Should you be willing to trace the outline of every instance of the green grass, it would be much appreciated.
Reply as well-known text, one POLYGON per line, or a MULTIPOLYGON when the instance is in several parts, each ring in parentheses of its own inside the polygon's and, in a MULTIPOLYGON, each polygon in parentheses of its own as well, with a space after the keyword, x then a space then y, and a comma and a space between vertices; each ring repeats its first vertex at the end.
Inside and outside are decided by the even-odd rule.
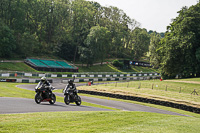
POLYGON ((133 72, 158 72, 158 73, 160 72, 156 69, 146 67, 136 66, 132 66, 131 68, 133 72))
MULTIPOLYGON (((35 92, 30 90, 27 90, 16 87, 16 85, 19 85, 19 83, 12 83, 0 82, 0 97, 12 97, 27 98, 33 98, 35 94, 35 92)), ((33 89, 34 91, 34 88, 33 89)))
MULTIPOLYGON (((95 133, 108 132, 126 133, 130 132, 132 133, 145 132, 158 132, 181 133, 188 133, 186 132, 198 133, 199 131, 200 115, 189 112, 184 114, 190 114, 191 117, 176 116, 163 114, 143 112, 116 111, 107 112, 98 112, 94 111, 82 112, 73 111, 71 112, 50 112, 18 114, 0 114, 0 129, 1 133, 30 132, 30 133, 35 132, 68 132, 84 133, 95 132, 95 133)), ((8 83, 0 82, 0 97, 14 97, 33 98, 36 93, 33 91, 27 90, 14 87, 20 83, 8 83)), ((63 102, 63 97, 57 97, 57 101, 63 102)), ((185 111, 180 111, 183 115, 185 111)), ((83 103, 83 105, 87 105, 87 103, 83 103)), ((98 105, 95 106, 99 107, 98 105)))
POLYGON ((54 112, 38 113, 16 114, 0 114, 1 123, 0 124, 1 132, 3 133, 10 132, 8 133, 23 132, 27 132, 31 133, 35 132, 39 133, 46 132, 61 132, 90 133, 90 132, 99 133, 105 132, 120 133, 139 133, 137 132, 150 133, 148 132, 157 133, 161 132, 170 133, 199 133, 199 128, 200 118, 192 117, 185 117, 152 113, 140 112, 116 111, 114 112, 54 112))
POLYGON ((4 63, 0 62, 0 70, 9 71, 15 71, 30 72, 38 72, 36 70, 30 67, 24 63, 22 62, 2 62, 4 63))
POLYGON ((117 72, 117 71, 111 68, 106 64, 102 65, 95 65, 91 67, 82 66, 84 67, 80 66, 79 67, 79 72, 117 72))

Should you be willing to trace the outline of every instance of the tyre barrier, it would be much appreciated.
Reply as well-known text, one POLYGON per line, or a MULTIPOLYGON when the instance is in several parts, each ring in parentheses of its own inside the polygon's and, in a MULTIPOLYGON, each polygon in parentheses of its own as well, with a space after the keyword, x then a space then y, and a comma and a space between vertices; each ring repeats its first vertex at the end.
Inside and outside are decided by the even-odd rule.
POLYGON ((92 91, 82 90, 78 90, 80 94, 81 93, 93 95, 95 95, 109 97, 120 99, 129 100, 141 102, 154 104, 159 105, 170 107, 183 110, 195 113, 200 114, 200 108, 190 106, 182 104, 175 103, 167 101, 163 101, 159 100, 146 98, 134 96, 130 96, 118 94, 115 94, 103 92, 92 91))
MULTIPOLYGON (((40 79, 0 79, 0 82, 10 82, 23 83, 36 83, 40 82, 40 79)), ((53 83, 53 80, 52 79, 48 79, 49 82, 52 83, 53 83)))

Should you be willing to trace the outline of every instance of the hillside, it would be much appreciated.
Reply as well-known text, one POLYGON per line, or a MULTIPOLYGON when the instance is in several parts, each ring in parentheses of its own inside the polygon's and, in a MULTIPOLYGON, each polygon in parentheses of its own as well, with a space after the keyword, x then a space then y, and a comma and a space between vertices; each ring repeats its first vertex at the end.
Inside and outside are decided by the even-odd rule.
MULTIPOLYGON (((94 65, 90 67, 82 66, 78 66, 79 70, 79 72, 157 72, 157 70, 155 69, 150 68, 146 67, 142 67, 136 66, 130 68, 132 69, 128 69, 122 70, 124 69, 119 69, 115 67, 111 64, 105 64, 101 65, 94 65)), ((20 62, 0 62, 0 70, 3 71, 13 71, 30 72, 43 72, 41 71, 37 71, 25 64, 26 63, 20 62)), ((70 73, 68 72, 63 72, 66 73, 70 73)))

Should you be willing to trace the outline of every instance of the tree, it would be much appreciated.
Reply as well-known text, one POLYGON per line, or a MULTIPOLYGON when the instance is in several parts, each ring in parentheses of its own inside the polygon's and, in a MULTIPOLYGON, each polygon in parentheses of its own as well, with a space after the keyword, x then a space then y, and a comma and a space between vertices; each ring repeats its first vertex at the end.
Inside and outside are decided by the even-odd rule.
POLYGON ((1 36, 0 41, 0 57, 5 58, 12 57, 12 55, 15 51, 16 46, 15 41, 14 35, 13 34, 14 32, 6 25, 1 22, 0 23, 0 38, 1 36))
POLYGON ((93 64, 94 61, 100 60, 102 65, 105 58, 108 53, 111 40, 110 37, 110 32, 106 29, 108 28, 97 26, 95 26, 90 29, 90 32, 87 37, 85 41, 85 44, 86 48, 81 48, 83 49, 83 53, 80 54, 82 54, 81 58, 83 58, 87 57, 88 63, 93 64))
POLYGON ((89 33, 90 28, 93 26, 94 26, 95 21, 94 20, 94 14, 95 6, 89 2, 84 0, 74 0, 76 1, 72 1, 71 7, 72 15, 71 13, 72 34, 76 48, 74 52, 74 63, 77 56, 78 48, 82 47, 84 45, 84 41, 89 33))
POLYGON ((158 68, 160 64, 160 59, 159 52, 160 52, 159 50, 161 37, 160 34, 155 33, 157 32, 152 32, 151 35, 149 49, 149 54, 148 52, 149 56, 151 65, 155 68, 158 68))
POLYGON ((150 42, 150 37, 146 30, 146 29, 137 28, 133 30, 132 35, 133 39, 132 46, 133 57, 136 61, 137 60, 143 56, 147 51, 148 53, 148 50, 150 42))
POLYGON ((175 18, 170 26, 168 26, 168 30, 164 37, 161 41, 161 48, 160 46, 161 52, 160 54, 161 58, 161 68, 163 75, 163 76, 170 77, 175 77, 176 75, 180 75, 184 77, 188 77, 192 74, 200 74, 199 56, 200 40, 199 41, 200 35, 200 7, 200 3, 198 3, 194 6, 189 7, 191 8, 184 7, 178 12, 179 16, 175 18))

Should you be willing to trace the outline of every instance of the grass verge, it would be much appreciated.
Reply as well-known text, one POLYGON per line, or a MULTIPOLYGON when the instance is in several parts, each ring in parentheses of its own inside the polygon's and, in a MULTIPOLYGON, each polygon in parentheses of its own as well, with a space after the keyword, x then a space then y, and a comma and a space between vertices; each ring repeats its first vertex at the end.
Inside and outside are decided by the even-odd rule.
POLYGON ((20 132, 39 132, 37 133, 44 132, 66 132, 87 133, 92 132, 99 133, 106 132, 129 133, 127 132, 135 133, 142 132, 147 133, 151 132, 182 133, 186 133, 190 132, 195 133, 199 132, 199 127, 200 119, 193 117, 186 117, 167 115, 159 114, 155 113, 139 112, 118 111, 112 112, 92 112, 52 112, 38 113, 16 114, 0 114, 1 121, 0 125, 2 133, 9 132, 9 133, 20 132))
MULTIPOLYGON (((39 132, 37 133, 44 132, 72 132, 81 133, 96 132, 94 133, 108 132, 129 133, 127 132, 135 133, 142 132, 146 133, 153 132, 167 132, 182 133, 186 133, 190 132, 195 133, 199 132, 199 127, 200 119, 196 113, 196 117, 187 117, 177 116, 162 114, 143 112, 116 111, 108 112, 96 112, 91 111, 85 112, 79 112, 73 111, 75 112, 51 112, 37 113, 15 114, 0 114, 0 129, 2 133, 7 133, 7 132, 11 133, 18 132, 39 132)), ((19 83, 0 83, 0 96, 12 97, 16 97, 33 98, 35 92, 15 87, 19 83)), ((57 101, 64 101, 62 97, 57 101)))
POLYGON ((107 84, 92 86, 84 86, 78 87, 78 89, 83 90, 106 92, 117 94, 129 95, 134 96, 149 98, 166 101, 169 101, 177 103, 184 104, 196 107, 200 107, 200 96, 198 95, 190 94, 194 91, 194 87, 195 89, 199 94, 200 90, 199 87, 199 83, 178 82, 170 81, 165 82, 165 81, 154 80, 146 81, 148 80, 144 81, 139 81, 125 82, 119 83, 107 84))

